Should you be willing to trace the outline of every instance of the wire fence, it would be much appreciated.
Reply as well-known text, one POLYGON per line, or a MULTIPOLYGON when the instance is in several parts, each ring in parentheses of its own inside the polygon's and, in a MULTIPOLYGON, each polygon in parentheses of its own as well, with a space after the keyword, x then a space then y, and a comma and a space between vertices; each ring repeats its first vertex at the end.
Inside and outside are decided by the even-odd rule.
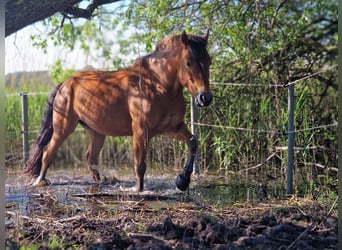
POLYGON ((279 88, 284 88, 301 82, 305 80, 315 76, 332 70, 333 69, 338 67, 338 65, 336 64, 313 73, 303 77, 299 79, 294 80, 287 83, 279 84, 251 84, 243 83, 223 82, 224 83, 216 82, 211 82, 210 84, 214 85, 233 86, 253 87, 272 88, 276 87, 279 88))
POLYGON ((188 122, 189 125, 193 125, 207 127, 218 128, 222 129, 233 130, 251 132, 258 133, 275 134, 284 135, 302 132, 306 131, 319 130, 333 127, 337 127, 337 122, 332 123, 330 124, 314 126, 314 127, 300 129, 296 129, 291 131, 285 130, 287 131, 281 131, 263 130, 255 129, 239 127, 229 126, 210 124, 201 123, 195 122, 188 122))
MULTIPOLYGON (((292 130, 284 129, 275 130, 263 129, 255 129, 254 127, 236 126, 225 125, 225 121, 215 120, 212 122, 203 122, 196 120, 190 120, 187 124, 198 128, 217 129, 227 131, 233 131, 241 133, 266 134, 272 136, 276 135, 281 136, 286 136, 290 134, 296 134, 308 132, 312 133, 311 138, 313 134, 322 133, 327 130, 335 128, 338 125, 336 121, 325 124, 318 124, 312 123, 311 126, 297 128, 292 130)), ((22 161, 24 156, 27 152, 21 153, 18 149, 25 147, 21 145, 21 138, 25 132, 20 129, 12 129, 7 130, 8 143, 7 144, 6 159, 7 165, 11 165, 14 158, 18 162, 22 161)), ((234 83, 227 83, 211 82, 212 85, 221 86, 255 88, 287 88, 324 72, 334 69, 338 65, 335 65, 316 72, 299 79, 283 84, 256 84, 234 83)), ((126 154, 120 155, 123 151, 122 147, 129 147, 126 151, 131 150, 129 145, 131 141, 117 141, 113 138, 109 143, 108 147, 103 149, 107 154, 106 158, 109 165, 114 163, 112 157, 119 157, 122 161, 132 162, 132 157, 126 154)), ((61 153, 60 156, 72 161, 79 163, 81 162, 79 154, 84 154, 86 148, 82 146, 87 144, 86 140, 78 136, 71 140, 70 144, 65 144, 64 149, 67 153, 61 153), (79 153, 74 150, 70 150, 72 142, 79 146, 79 153)), ((171 161, 180 161, 172 164, 177 164, 184 160, 184 151, 182 147, 177 144, 167 145, 158 140, 159 145, 153 150, 173 150, 173 155, 169 157, 161 156, 154 156, 158 162, 168 161, 167 165, 171 161), (173 156, 178 149, 180 152, 178 157, 173 156)), ((279 156, 280 151, 288 150, 289 146, 282 146, 276 145, 273 151, 262 157, 257 157, 259 162, 255 162, 251 165, 246 166, 243 170, 248 171, 259 168, 272 159, 281 158, 285 156, 279 156)), ((6 94, 6 98, 10 99, 13 98, 20 102, 20 97, 25 96, 31 98, 45 98, 50 92, 31 92, 27 93, 16 93, 6 94)), ((31 121, 27 132, 29 143, 32 143, 39 129, 40 119, 39 117, 30 118, 31 121)), ((13 123, 21 122, 21 111, 20 105, 15 105, 13 116, 18 116, 13 123)), ((295 147, 291 146, 295 151, 299 150, 304 152, 318 149, 318 147, 312 146, 295 147)), ((202 149, 202 158, 206 158, 209 153, 209 149, 202 149)), ((225 161, 225 157, 217 156, 220 160, 225 161)), ((333 163, 332 169, 337 172, 337 169, 333 163)), ((29 109, 37 109, 43 107, 29 107, 29 109)), ((77 128, 76 131, 83 131, 83 128, 77 128)), ((317 163, 312 164, 318 166, 323 164, 317 163)), ((210 144, 217 145, 217 141, 210 144)), ((122 163, 121 162, 114 162, 117 165, 122 163)), ((214 150, 217 155, 219 150, 214 150)), ((45 106, 45 104, 40 104, 40 106, 45 106)))

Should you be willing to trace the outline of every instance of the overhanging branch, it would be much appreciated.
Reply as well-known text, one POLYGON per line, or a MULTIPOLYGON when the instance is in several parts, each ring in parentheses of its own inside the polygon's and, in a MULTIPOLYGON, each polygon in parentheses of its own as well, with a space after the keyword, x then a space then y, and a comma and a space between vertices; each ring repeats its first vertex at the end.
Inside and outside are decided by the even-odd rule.
POLYGON ((62 13, 71 15, 72 18, 84 18, 89 19, 93 17, 93 13, 99 6, 103 5, 120 1, 121 0, 94 0, 88 5, 86 9, 83 9, 76 6, 72 6, 65 9, 62 13))
POLYGON ((30 0, 22 1, 6 0, 5 7, 5 35, 6 37, 29 25, 42 20, 51 16, 58 12, 59 12, 71 15, 71 17, 76 18, 85 18, 90 19, 93 15, 94 10, 100 6, 106 4, 113 3, 121 0, 92 0, 85 10, 76 6, 79 3, 83 0, 30 0))

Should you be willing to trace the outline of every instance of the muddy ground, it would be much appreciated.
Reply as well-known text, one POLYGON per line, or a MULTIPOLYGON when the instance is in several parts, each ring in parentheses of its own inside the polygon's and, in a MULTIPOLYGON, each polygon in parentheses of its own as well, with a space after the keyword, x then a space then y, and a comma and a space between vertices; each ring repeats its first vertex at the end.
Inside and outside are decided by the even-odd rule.
MULTIPOLYGON (((113 187, 107 185, 108 189, 95 187, 88 183, 67 183, 62 181, 57 185, 52 185, 48 188, 26 190, 21 198, 15 202, 7 200, 5 228, 6 234, 6 249, 160 249, 337 249, 338 238, 337 233, 337 205, 332 202, 322 202, 300 197, 274 198, 265 197, 227 205, 218 204, 214 205, 202 201, 194 195, 195 191, 191 189, 189 195, 179 192, 146 192, 139 194, 129 191, 112 191, 113 187)), ((163 186, 168 185, 166 181, 161 181, 163 186)), ((153 179, 151 183, 157 183, 153 179)))
POLYGON ((247 193, 239 187, 231 194, 229 189, 222 189, 227 181, 219 183, 217 175, 212 181, 207 175, 202 179, 193 180, 189 194, 179 191, 175 187, 173 178, 153 175, 147 177, 146 183, 147 191, 138 194, 134 190, 135 184, 132 177, 117 182, 117 180, 95 186, 88 178, 78 174, 64 172, 51 177, 51 186, 32 189, 26 187, 22 177, 6 178, 6 216, 5 220, 6 242, 6 249, 206 249, 337 249, 337 200, 328 202, 296 197, 270 197, 270 194, 258 197, 251 192, 247 201, 231 200, 230 197, 247 193), (210 192, 211 199, 202 199, 210 192), (213 189, 212 184, 221 185, 213 189), (224 202, 229 200, 229 204, 224 202))

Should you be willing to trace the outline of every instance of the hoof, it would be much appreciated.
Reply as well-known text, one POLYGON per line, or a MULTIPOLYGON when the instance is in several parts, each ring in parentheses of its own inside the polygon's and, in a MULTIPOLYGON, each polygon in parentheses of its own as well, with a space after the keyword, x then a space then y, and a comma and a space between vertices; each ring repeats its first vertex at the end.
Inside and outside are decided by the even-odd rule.
POLYGON ((97 166, 91 166, 89 169, 92 177, 94 181, 100 183, 101 181, 100 175, 98 169, 97 171, 97 166))
POLYGON ((30 187, 40 187, 49 186, 51 183, 49 180, 45 179, 41 180, 37 180, 31 184, 30 183, 30 187))
POLYGON ((175 181, 177 188, 181 190, 182 191, 186 191, 188 189, 190 182, 190 175, 186 175, 184 172, 180 174, 176 177, 175 181))
POLYGON ((144 186, 139 184, 137 184, 135 188, 138 193, 138 194, 144 192, 144 186))
POLYGON ((92 174, 92 177, 95 182, 100 183, 101 181, 101 179, 99 173, 97 172, 96 174, 92 174))

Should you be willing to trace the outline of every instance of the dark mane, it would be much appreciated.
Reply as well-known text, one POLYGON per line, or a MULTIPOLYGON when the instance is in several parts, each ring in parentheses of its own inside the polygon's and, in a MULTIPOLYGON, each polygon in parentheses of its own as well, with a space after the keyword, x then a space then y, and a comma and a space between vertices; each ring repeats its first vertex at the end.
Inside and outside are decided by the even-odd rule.
MULTIPOLYGON (((189 47, 192 51, 198 60, 201 61, 207 59, 209 56, 206 48, 207 46, 207 40, 203 37, 195 35, 189 34, 188 33, 188 37, 189 47)), ((157 45, 155 50, 152 54, 167 51, 172 49, 176 46, 178 46, 182 43, 181 39, 181 35, 171 35, 173 36, 168 36, 163 38, 157 45)))
MULTIPOLYGON (((172 48, 174 46, 178 46, 181 42, 181 35, 173 35, 171 36, 167 36, 162 39, 157 45, 155 51, 155 52, 162 51, 166 49, 172 48)), ((188 34, 188 36, 190 47, 194 49, 198 47, 205 48, 206 48, 207 44, 207 42, 203 37, 195 35, 188 34)))
MULTIPOLYGON (((145 55, 140 57, 135 60, 132 66, 134 67, 141 63, 146 59, 156 56, 160 53, 171 51, 175 49, 175 47, 179 47, 182 43, 181 39, 181 35, 171 35, 163 38, 156 46, 155 51, 150 54, 145 55)), ((203 37, 195 35, 190 34, 186 35, 188 36, 189 47, 194 56, 196 57, 198 61, 204 61, 210 59, 206 48, 207 44, 207 40, 203 37)))
POLYGON ((192 35, 188 35, 189 40, 189 44, 191 49, 198 61, 201 61, 208 60, 210 57, 207 51, 207 40, 200 36, 192 35))

